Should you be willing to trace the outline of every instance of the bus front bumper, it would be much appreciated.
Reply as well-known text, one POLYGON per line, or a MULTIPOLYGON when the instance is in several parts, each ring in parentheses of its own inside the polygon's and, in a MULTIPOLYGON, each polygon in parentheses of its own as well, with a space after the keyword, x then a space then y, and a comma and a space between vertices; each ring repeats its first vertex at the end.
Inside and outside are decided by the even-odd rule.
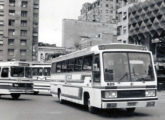
POLYGON ((150 99, 144 99, 134 100, 136 99, 132 100, 131 99, 127 100, 115 100, 117 101, 113 100, 102 100, 102 104, 101 105, 103 106, 100 106, 104 109, 117 108, 131 108, 146 107, 154 107, 156 104, 156 100, 157 102, 158 98, 154 98, 150 99))

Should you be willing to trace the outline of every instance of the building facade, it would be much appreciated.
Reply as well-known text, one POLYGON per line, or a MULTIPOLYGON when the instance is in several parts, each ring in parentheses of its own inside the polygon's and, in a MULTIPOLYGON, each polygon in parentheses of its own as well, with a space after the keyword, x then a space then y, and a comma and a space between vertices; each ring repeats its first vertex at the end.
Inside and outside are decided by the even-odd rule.
POLYGON ((81 49, 86 48, 91 46, 103 44, 115 43, 117 38, 117 36, 113 34, 107 33, 100 33, 102 34, 98 34, 96 37, 90 38, 86 37, 88 38, 82 38, 79 43, 80 50, 81 49))
POLYGON ((56 45, 52 45, 43 43, 39 43, 38 48, 38 60, 36 61, 43 62, 47 62, 54 58, 59 56, 60 55, 66 54, 66 49, 63 47, 57 47, 56 45))
POLYGON ((155 59, 156 59, 159 61, 158 59, 163 59, 164 62, 165 60, 165 51, 164 53, 165 47, 165 1, 163 0, 153 0, 151 1, 147 1, 143 3, 140 3, 130 8, 129 9, 129 43, 140 44, 146 45, 153 53, 155 55, 155 59))
POLYGON ((26 61, 33 61, 37 60, 38 38, 38 31, 39 11, 39 0, 0 0, 0 60, 3 61, 17 60, 26 61))
POLYGON ((82 45, 84 49, 84 46, 89 46, 85 44, 91 44, 91 40, 96 44, 99 39, 98 45, 100 43, 104 44, 105 43, 111 43, 115 41, 116 41, 116 37, 117 29, 115 24, 106 23, 96 22, 81 21, 77 20, 68 19, 64 19, 63 22, 63 29, 62 42, 62 46, 68 49, 75 49, 73 48, 80 49, 82 45), (109 37, 106 37, 107 36, 109 37), (96 41, 93 41, 94 40, 96 41))
POLYGON ((121 0, 120 3, 121 3, 119 9, 117 11, 118 18, 117 27, 117 41, 121 43, 126 43, 130 42, 128 41, 129 35, 129 30, 128 26, 129 22, 129 16, 128 11, 129 13, 129 8, 138 3, 142 1, 140 0, 121 0))
POLYGON ((81 10, 81 14, 78 19, 84 21, 98 22, 111 23, 116 23, 117 16, 116 13, 117 9, 119 5, 119 0, 97 0, 93 3, 84 3, 82 8, 81 10))

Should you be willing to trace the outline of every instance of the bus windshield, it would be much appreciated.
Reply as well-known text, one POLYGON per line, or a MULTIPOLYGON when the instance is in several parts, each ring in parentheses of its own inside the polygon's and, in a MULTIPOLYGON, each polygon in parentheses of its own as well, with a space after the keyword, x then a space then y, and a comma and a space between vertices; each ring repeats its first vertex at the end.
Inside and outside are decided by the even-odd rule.
POLYGON ((129 82, 146 81, 154 81, 154 76, 152 64, 151 59, 151 57, 149 53, 130 52, 105 52, 103 53, 104 69, 104 77, 106 82, 126 82, 131 81, 129 82))
POLYGON ((50 67, 46 67, 45 69, 44 67, 44 76, 50 76, 50 67))
POLYGON ((43 74, 43 68, 41 67, 35 67, 37 68, 32 68, 33 74, 33 76, 42 76, 43 74))
POLYGON ((24 67, 14 66, 12 66, 11 69, 11 76, 14 77, 24 77, 24 67))

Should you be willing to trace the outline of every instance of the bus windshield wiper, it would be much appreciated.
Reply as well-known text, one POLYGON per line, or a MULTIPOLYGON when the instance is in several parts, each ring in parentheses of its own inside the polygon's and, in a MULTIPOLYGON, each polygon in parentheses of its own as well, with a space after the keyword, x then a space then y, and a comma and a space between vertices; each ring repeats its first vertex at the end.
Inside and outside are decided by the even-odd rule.
POLYGON ((127 71, 118 81, 120 82, 121 81, 127 76, 129 75, 127 71))

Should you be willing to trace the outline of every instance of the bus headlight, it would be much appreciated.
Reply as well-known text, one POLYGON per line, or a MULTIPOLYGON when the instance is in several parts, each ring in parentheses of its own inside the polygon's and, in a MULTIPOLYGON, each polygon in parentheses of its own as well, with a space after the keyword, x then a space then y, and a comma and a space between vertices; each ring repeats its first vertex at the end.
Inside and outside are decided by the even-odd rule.
POLYGON ((19 87, 19 84, 17 83, 13 83, 13 87, 19 87))
POLYGON ((117 98, 117 91, 104 91, 104 93, 103 97, 107 99, 110 98, 117 98))
POLYGON ((152 97, 156 96, 156 91, 154 90, 146 90, 145 95, 147 97, 152 97))

